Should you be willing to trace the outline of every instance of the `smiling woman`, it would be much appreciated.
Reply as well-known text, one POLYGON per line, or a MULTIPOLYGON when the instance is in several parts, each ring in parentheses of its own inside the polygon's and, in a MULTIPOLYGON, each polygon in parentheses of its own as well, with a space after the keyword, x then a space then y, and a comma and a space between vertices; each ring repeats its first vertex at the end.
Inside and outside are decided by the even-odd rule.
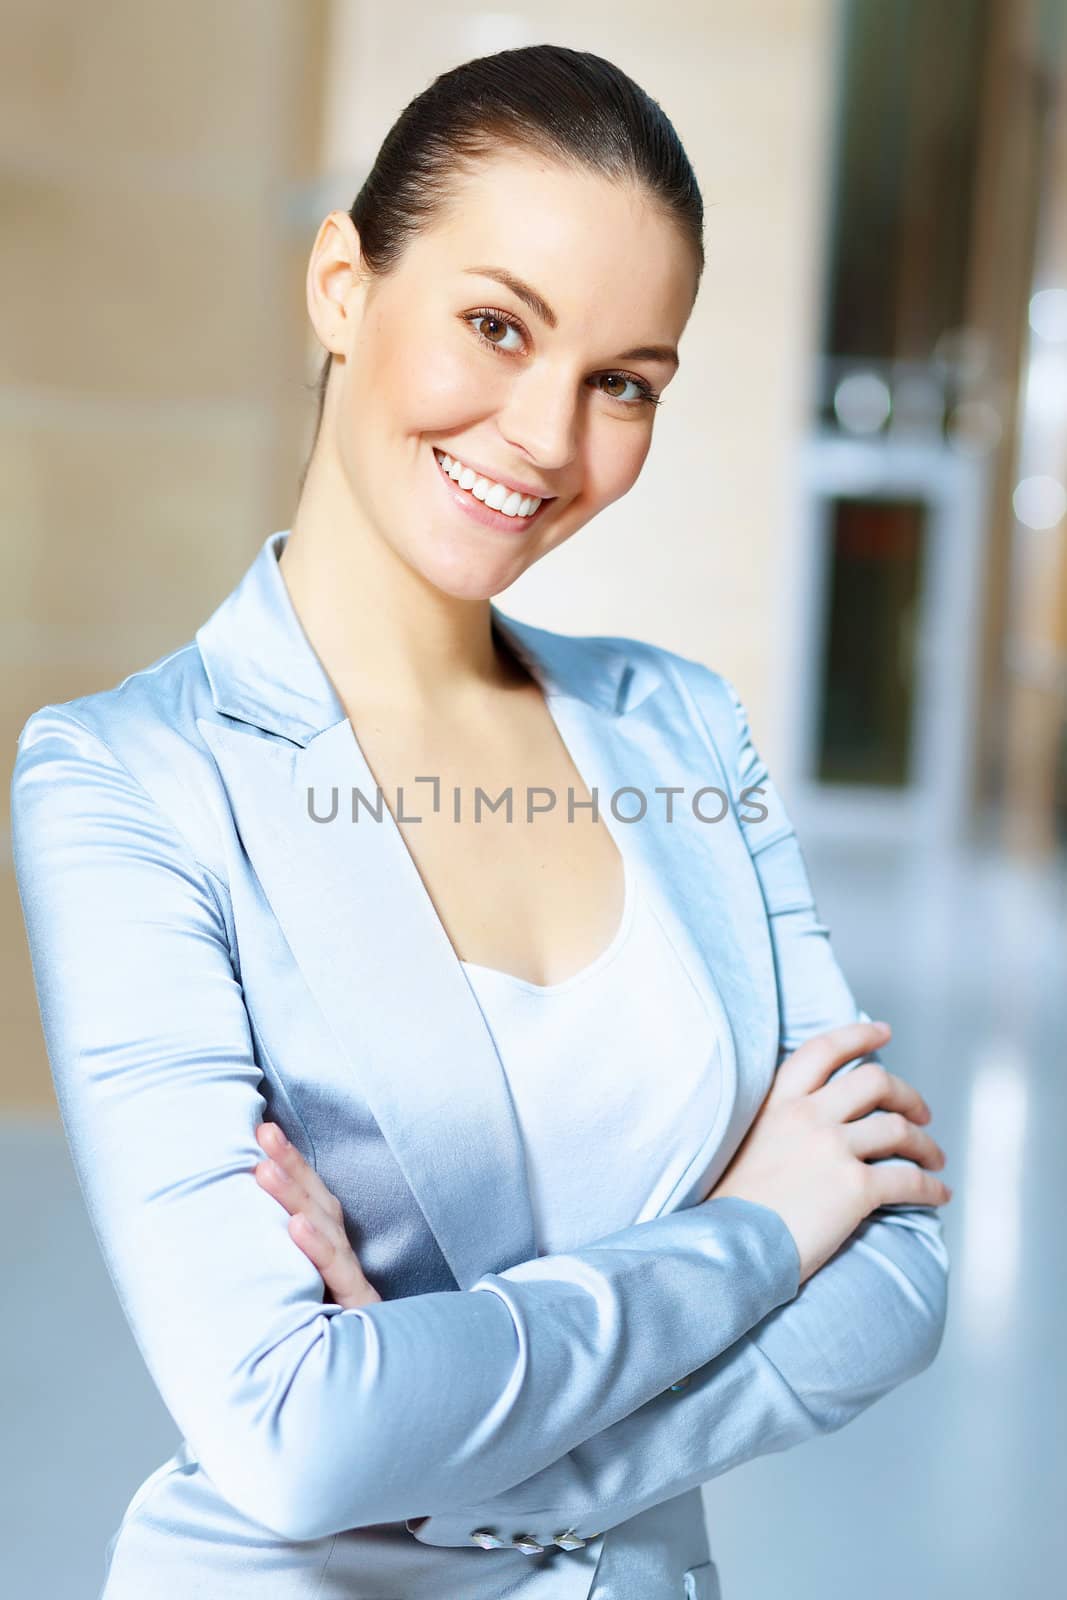
POLYGON ((837 1427, 933 1359, 944 1318, 946 1264, 935 1206, 944 1199, 922 1096, 862 1054, 886 1038, 856 1006, 820 924, 795 836, 728 680, 701 664, 635 639, 562 635, 502 616, 492 598, 630 489, 641 471, 703 268, 700 191, 669 119, 632 79, 600 57, 545 44, 469 62, 438 78, 398 118, 352 208, 324 218, 309 256, 306 303, 325 355, 316 438, 294 514, 187 645, 104 692, 35 712, 22 730, 12 786, 13 855, 58 1101, 98 1240, 148 1369, 184 1436, 177 1453, 136 1492, 110 1545, 102 1600, 588 1599, 718 1600, 699 1485, 743 1461, 837 1427), (374 826, 324 828, 306 809, 314 789, 387 798, 374 826), (598 815, 598 794, 674 797, 711 788, 726 798, 714 827, 693 807, 598 815), (538 796, 517 821, 493 799, 503 791, 538 796), (493 801, 471 815, 455 798, 478 790, 493 801))
MULTIPOLYGON (((304 558, 328 545, 350 564, 352 551, 407 590, 418 575, 435 589, 434 612, 449 610, 442 599, 484 602, 516 579, 633 486, 650 448, 653 416, 678 365, 677 344, 691 311, 702 262, 697 249, 699 202, 693 179, 681 217, 633 160, 620 170, 582 161, 526 131, 524 143, 503 121, 481 153, 455 129, 464 158, 444 161, 440 136, 421 159, 412 129, 388 137, 381 158, 387 168, 414 160, 393 209, 419 184, 428 187, 432 202, 398 256, 386 248, 377 179, 369 181, 349 213, 330 213, 318 231, 308 271, 309 315, 326 350, 318 434, 282 565, 298 605, 313 606, 304 558), (444 499, 428 486, 427 468, 447 456, 460 489, 444 499), (495 304, 471 304, 471 294, 496 289, 495 304), (522 499, 542 502, 534 515, 522 499)), ((422 116, 472 118, 483 97, 455 94, 477 65, 459 71, 452 92, 435 85, 422 116)), ((679 194, 681 172, 669 173, 673 193, 679 194)))

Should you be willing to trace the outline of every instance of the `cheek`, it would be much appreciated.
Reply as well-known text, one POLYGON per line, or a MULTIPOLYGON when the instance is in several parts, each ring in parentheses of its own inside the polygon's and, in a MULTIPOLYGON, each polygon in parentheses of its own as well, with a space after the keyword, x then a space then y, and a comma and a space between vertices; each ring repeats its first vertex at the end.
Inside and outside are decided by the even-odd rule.
POLYGON ((612 418, 612 425, 601 429, 594 426, 589 435, 581 473, 581 490, 576 500, 561 513, 557 522, 546 525, 547 544, 539 551, 542 555, 568 541, 602 511, 625 495, 633 486, 647 457, 651 442, 650 433, 636 424, 616 425, 612 418))
POLYGON ((633 486, 640 474, 651 445, 651 432, 636 423, 626 423, 604 430, 598 439, 593 441, 589 456, 589 469, 586 480, 590 499, 599 507, 607 506, 627 493, 633 486))
POLYGON ((496 405, 495 375, 486 361, 478 361, 461 348, 428 339, 399 349, 395 344, 383 351, 376 365, 375 395, 379 398, 383 382, 394 420, 404 432, 447 431, 496 405))

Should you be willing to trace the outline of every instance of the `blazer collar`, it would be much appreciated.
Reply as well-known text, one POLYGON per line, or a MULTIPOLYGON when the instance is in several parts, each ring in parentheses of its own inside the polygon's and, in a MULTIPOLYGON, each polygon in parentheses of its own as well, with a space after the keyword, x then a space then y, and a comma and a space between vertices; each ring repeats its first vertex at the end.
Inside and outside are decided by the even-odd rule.
MULTIPOLYGON (((300 623, 278 564, 290 530, 270 533, 242 579, 195 634, 216 709, 230 717, 280 735, 302 747, 346 716, 335 690, 300 623)), ((616 717, 632 711, 662 680, 659 672, 623 639, 571 637, 508 618, 491 602, 492 623, 505 638, 548 698, 576 699, 616 717)))

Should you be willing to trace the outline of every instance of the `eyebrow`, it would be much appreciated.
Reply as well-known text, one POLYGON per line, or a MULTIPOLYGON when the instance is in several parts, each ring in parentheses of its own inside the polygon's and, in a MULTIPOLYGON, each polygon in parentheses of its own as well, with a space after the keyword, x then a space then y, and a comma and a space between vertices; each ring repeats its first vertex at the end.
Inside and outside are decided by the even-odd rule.
MULTIPOLYGON (((489 277, 509 289, 552 330, 559 326, 556 314, 541 295, 532 287, 506 268, 482 265, 463 268, 466 274, 489 277)), ((620 353, 616 359, 633 361, 644 360, 663 362, 677 368, 679 361, 677 350, 671 345, 641 345, 620 353)))

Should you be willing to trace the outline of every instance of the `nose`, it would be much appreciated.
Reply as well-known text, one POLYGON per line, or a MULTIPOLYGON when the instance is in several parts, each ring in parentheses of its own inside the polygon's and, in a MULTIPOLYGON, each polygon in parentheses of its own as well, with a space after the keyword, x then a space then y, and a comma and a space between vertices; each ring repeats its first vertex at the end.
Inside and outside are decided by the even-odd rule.
POLYGON ((544 473, 563 470, 577 455, 581 420, 582 391, 571 381, 545 370, 541 373, 529 372, 511 386, 507 402, 499 411, 497 421, 502 438, 527 458, 532 466, 544 473))

